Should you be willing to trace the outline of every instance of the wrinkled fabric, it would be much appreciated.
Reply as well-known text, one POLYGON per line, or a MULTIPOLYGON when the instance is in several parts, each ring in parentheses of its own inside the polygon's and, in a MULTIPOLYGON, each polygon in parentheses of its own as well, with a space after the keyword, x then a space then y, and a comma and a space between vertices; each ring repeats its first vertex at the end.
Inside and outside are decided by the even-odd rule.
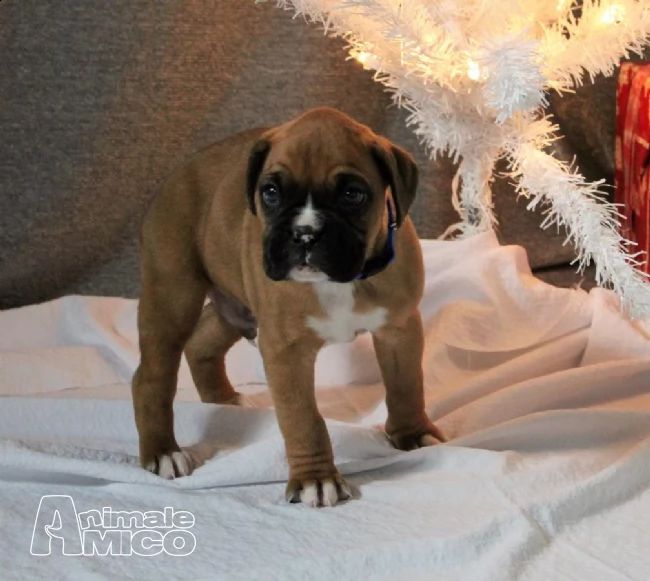
POLYGON ((190 476, 167 482, 139 468, 128 382, 138 362, 135 300, 71 296, 40 305, 0 313, 0 488, 0 553, 4 579, 161 579, 369 579, 506 581, 515 580, 647 580, 650 564, 650 343, 647 323, 624 320, 616 296, 604 290, 585 291, 555 288, 533 278, 523 249, 500 246, 491 233, 456 242, 422 241, 427 277, 422 309, 426 335, 424 366, 427 412, 449 438, 445 445, 404 453, 391 448, 380 428, 386 418, 381 379, 369 335, 362 335, 352 344, 327 346, 320 354, 316 368, 317 398, 328 425, 338 466, 356 492, 354 501, 319 510, 284 503, 286 462, 258 351, 243 340, 227 356, 230 379, 255 407, 241 408, 199 403, 185 360, 180 373, 175 419, 178 441, 211 458, 190 476), (196 547, 190 556, 65 556, 56 541, 49 556, 30 555, 39 503, 44 495, 72 496, 77 510, 184 510, 194 514, 196 547))

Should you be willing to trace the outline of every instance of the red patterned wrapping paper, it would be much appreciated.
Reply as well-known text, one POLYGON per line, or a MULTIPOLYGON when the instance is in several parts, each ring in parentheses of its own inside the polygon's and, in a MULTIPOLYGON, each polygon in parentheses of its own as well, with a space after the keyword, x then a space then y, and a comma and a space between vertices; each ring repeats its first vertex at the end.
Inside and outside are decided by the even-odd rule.
MULTIPOLYGON (((648 166, 650 161, 650 63, 622 63, 619 76, 617 91, 617 115, 615 161, 616 165, 615 178, 615 202, 625 205, 622 209, 625 219, 621 225, 622 234, 627 238, 637 243, 636 250, 650 254, 650 170, 648 166)), ((640 259, 644 261, 643 270, 649 272, 648 256, 644 255, 640 259)))

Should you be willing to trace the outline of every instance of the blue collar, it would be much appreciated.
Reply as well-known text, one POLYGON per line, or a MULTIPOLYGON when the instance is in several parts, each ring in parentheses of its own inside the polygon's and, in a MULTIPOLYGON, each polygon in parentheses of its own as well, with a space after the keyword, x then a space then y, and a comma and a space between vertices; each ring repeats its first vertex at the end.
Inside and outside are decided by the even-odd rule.
POLYGON ((355 280, 361 280, 366 279, 383 271, 387 266, 393 262, 395 258, 394 241, 397 228, 397 224, 394 218, 392 205, 389 199, 387 201, 388 225, 388 235, 385 247, 379 255, 371 257, 366 261, 360 274, 355 277, 355 280))

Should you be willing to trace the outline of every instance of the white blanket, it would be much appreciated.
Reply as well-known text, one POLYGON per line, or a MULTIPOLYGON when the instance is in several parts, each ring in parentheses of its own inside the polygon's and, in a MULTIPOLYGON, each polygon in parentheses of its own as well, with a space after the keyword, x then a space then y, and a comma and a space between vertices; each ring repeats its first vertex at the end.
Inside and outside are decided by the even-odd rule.
POLYGON ((0 313, 0 405, 0 578, 27 581, 43 579, 199 579, 476 581, 545 580, 650 580, 650 343, 647 325, 631 324, 618 314, 618 300, 609 292, 556 289, 532 277, 522 248, 499 246, 491 233, 458 242, 423 241, 428 283, 422 306, 427 338, 424 364, 428 412, 450 439, 447 444, 404 454, 391 448, 379 429, 386 415, 379 373, 368 335, 349 345, 330 346, 321 353, 317 366, 318 401, 328 422, 338 466, 356 490, 356 499, 336 507, 316 510, 283 502, 286 465, 258 351, 243 341, 229 354, 228 367, 233 383, 255 403, 254 409, 199 404, 185 362, 180 373, 176 410, 177 436, 181 445, 201 444, 198 451, 214 457, 189 477, 167 482, 139 468, 128 383, 137 363, 136 302, 122 299, 69 297, 46 304, 0 313), (114 531, 98 517, 92 523, 81 511, 187 511, 194 517, 170 529, 188 544, 173 549, 174 535, 163 537, 150 521, 143 532, 160 535, 135 543, 141 522, 120 522, 114 531), (94 550, 108 556, 73 555, 94 550))

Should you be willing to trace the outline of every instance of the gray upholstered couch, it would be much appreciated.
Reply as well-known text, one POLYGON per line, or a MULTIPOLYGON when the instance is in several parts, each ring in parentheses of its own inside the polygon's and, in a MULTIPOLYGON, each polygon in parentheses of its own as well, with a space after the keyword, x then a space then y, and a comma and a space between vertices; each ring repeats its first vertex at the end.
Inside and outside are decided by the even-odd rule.
MULTIPOLYGON (((422 187, 412 214, 421 237, 438 237, 456 218, 450 203, 450 180, 454 170, 449 160, 430 162, 404 122, 404 112, 390 106, 390 98, 357 63, 345 60, 342 41, 325 37, 320 30, 276 8, 273 2, 257 5, 251 0, 37 0, 1 0, 0 9, 0 308, 14 307, 73 293, 127 296, 138 295, 136 231, 145 206, 172 167, 192 151, 230 133, 253 126, 278 123, 316 104, 338 107, 408 148, 422 164, 422 187)), ((595 86, 563 100, 552 98, 551 108, 567 137, 560 145, 563 155, 575 155, 588 177, 613 179, 614 79, 599 79, 595 86)), ((567 265, 574 255, 571 248, 563 247, 563 233, 539 230, 540 216, 527 213, 524 202, 515 200, 511 186, 501 181, 495 185, 501 240, 524 245, 540 276, 562 285, 579 280, 567 265)))

